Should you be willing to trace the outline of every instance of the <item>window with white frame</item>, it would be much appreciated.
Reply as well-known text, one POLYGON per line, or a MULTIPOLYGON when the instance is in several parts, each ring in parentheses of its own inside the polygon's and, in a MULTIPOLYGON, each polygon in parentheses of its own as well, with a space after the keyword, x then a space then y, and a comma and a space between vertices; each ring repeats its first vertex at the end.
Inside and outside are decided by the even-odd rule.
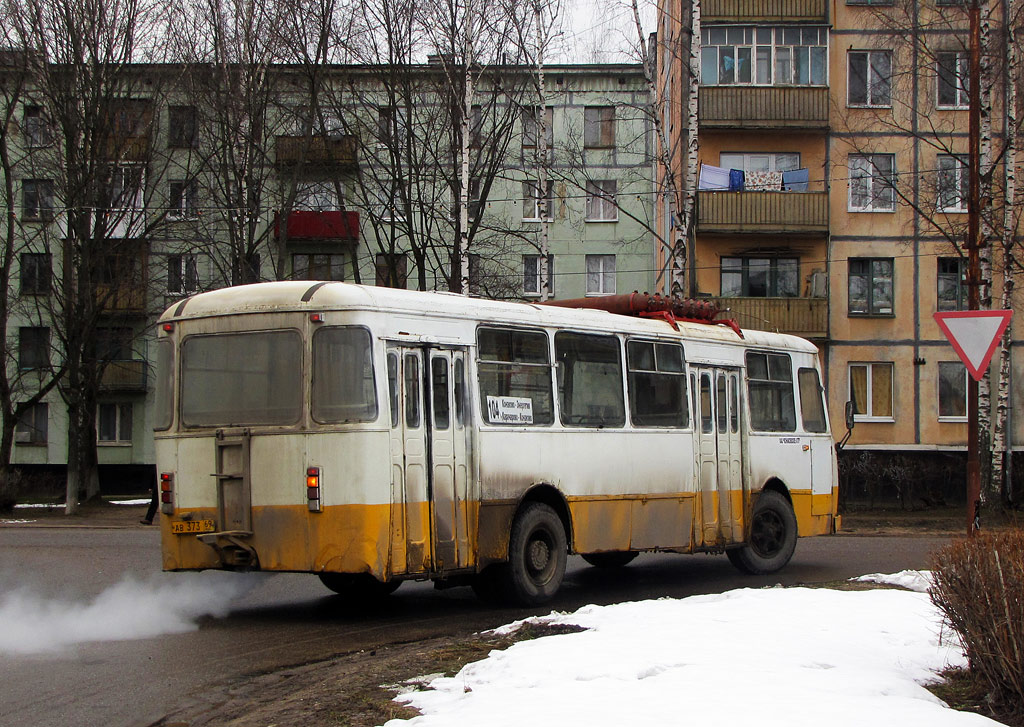
POLYGON ((848 51, 848 106, 857 107, 891 107, 892 54, 890 50, 855 51, 848 51))
POLYGON ((894 176, 894 154, 851 155, 848 159, 849 189, 848 210, 854 212, 895 211, 894 176))
POLYGON ((875 362, 873 363, 849 363, 849 400, 853 402, 855 421, 893 421, 893 362, 875 362))
MULTIPOLYGON (((540 295, 542 290, 541 269, 541 256, 535 254, 523 255, 523 295, 528 296, 540 295)), ((547 260, 548 293, 553 294, 555 290, 554 256, 549 254, 547 260)))
POLYGON ((318 280, 345 281, 345 255, 341 254, 317 253, 297 253, 292 255, 293 280, 318 280))
POLYGON ((741 170, 746 173, 765 172, 782 172, 800 169, 800 153, 752 152, 739 153, 721 152, 720 157, 720 166, 724 168, 741 170))
POLYGON ((22 183, 22 220, 48 220, 52 218, 54 210, 54 199, 53 182, 49 180, 25 179, 22 183))
POLYGON ((19 273, 20 285, 19 294, 24 295, 46 295, 51 292, 52 278, 52 259, 50 253, 21 253, 19 257, 19 273))
POLYGON ((48 120, 45 115, 43 107, 38 105, 25 105, 24 112, 23 129, 27 147, 41 147, 48 146, 52 141, 52 136, 48 120))
POLYGON ((586 184, 586 221, 618 221, 618 208, 616 203, 617 185, 617 180, 589 180, 586 184))
POLYGON ((378 194, 379 203, 377 208, 379 219, 383 221, 401 221, 405 219, 403 211, 404 207, 403 191, 400 187, 398 182, 392 181, 383 184, 378 194))
POLYGON ((616 293, 616 262, 615 255, 589 254, 585 256, 586 276, 586 295, 611 295, 616 293))
POLYGON ((48 404, 44 402, 38 402, 28 408, 16 424, 15 433, 15 442, 19 444, 27 444, 36 445, 48 443, 48 404))
POLYGON ((129 165, 118 165, 111 171, 110 209, 118 210, 141 209, 144 203, 144 166, 140 164, 131 164, 129 165))
MULTIPOLYGON (((523 131, 522 143, 523 149, 532 149, 537 147, 539 139, 538 130, 541 107, 528 107, 523 109, 521 118, 523 131)), ((544 116, 546 148, 550 151, 553 147, 553 121, 554 107, 548 106, 545 110, 544 116)))
POLYGON ((97 409, 97 432, 99 444, 129 444, 132 440, 133 404, 129 403, 99 403, 97 409))
POLYGON ((961 258, 953 257, 939 257, 937 261, 937 301, 936 310, 941 311, 950 311, 963 310, 967 308, 967 290, 965 276, 965 266, 961 258))
POLYGON ((292 208, 296 210, 325 211, 332 211, 340 209, 339 189, 344 196, 344 190, 340 183, 330 180, 310 181, 300 182, 296 184, 295 196, 292 208))
POLYGON ((764 85, 827 85, 828 28, 824 26, 782 26, 778 27, 706 25, 701 28, 701 85, 726 85, 741 84, 764 85))
POLYGON ((612 148, 615 144, 615 106, 587 106, 584 110, 584 148, 612 148))
POLYGON ((950 212, 967 212, 967 205, 969 193, 969 170, 967 160, 961 156, 955 155, 938 155, 937 160, 937 199, 939 211, 950 212))
POLYGON ((940 420, 947 420, 966 421, 967 413, 967 370, 963 363, 959 361, 938 362, 938 415, 940 420))
POLYGON ((851 316, 864 315, 892 316, 894 311, 893 302, 893 258, 851 258, 848 262, 849 267, 848 278, 848 314, 851 316))
POLYGON ((378 120, 377 139, 379 147, 388 147, 395 150, 403 148, 405 143, 407 127, 405 109, 400 107, 390 106, 383 106, 378 108, 378 120))
POLYGON ((169 185, 168 216, 179 219, 191 219, 196 217, 198 213, 198 186, 195 180, 170 180, 169 185))
POLYGON ((936 53, 937 85, 937 107, 942 108, 965 109, 969 107, 969 57, 967 51, 953 51, 936 53))
POLYGON ((539 184, 535 181, 526 181, 522 182, 523 202, 523 221, 538 221, 542 219, 553 220, 553 180, 547 180, 545 186, 545 193, 543 197, 539 194, 539 184))
POLYGON ((721 295, 725 297, 797 297, 799 293, 799 259, 779 257, 723 257, 721 259, 721 295))
POLYGON ((167 256, 168 265, 167 272, 167 292, 174 294, 192 293, 198 290, 198 265, 197 254, 171 254, 167 256))
POLYGON ((198 143, 198 131, 197 108, 191 105, 173 105, 168 107, 168 148, 195 148, 198 143))

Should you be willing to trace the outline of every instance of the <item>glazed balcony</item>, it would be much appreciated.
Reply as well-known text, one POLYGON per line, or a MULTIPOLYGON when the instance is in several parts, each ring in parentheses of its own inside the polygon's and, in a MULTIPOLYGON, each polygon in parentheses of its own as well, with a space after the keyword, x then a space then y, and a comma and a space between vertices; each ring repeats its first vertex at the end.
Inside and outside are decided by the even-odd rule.
POLYGON ((709 299, 718 305, 721 311, 719 318, 730 318, 736 321, 741 328, 756 329, 791 334, 810 339, 826 339, 828 335, 828 298, 793 297, 777 298, 732 297, 718 297, 709 299))
POLYGON ((811 129, 826 130, 829 125, 829 88, 822 86, 767 86, 722 85, 699 87, 698 121, 701 128, 744 129, 811 129))
POLYGON ((339 168, 357 166, 357 142, 355 136, 348 135, 339 137, 311 136, 276 136, 275 155, 276 162, 279 166, 303 164, 320 167, 332 167, 339 168))
POLYGON ((145 313, 146 295, 145 284, 141 283, 137 285, 120 285, 100 284, 95 287, 96 302, 101 307, 104 314, 113 315, 123 314, 140 315, 145 313))
POLYGON ((118 360, 108 362, 105 366, 100 384, 101 389, 107 391, 147 391, 147 371, 146 360, 118 360))
POLYGON ((701 21, 707 22, 827 22, 827 5, 825 0, 707 0, 702 6, 701 21))
POLYGON ((698 192, 698 208, 697 229, 699 233, 758 234, 826 234, 829 230, 828 193, 823 191, 817 192, 765 192, 761 191, 739 192, 702 190, 698 192))
POLYGON ((359 236, 359 212, 349 211, 319 211, 297 210, 289 213, 285 219, 284 229, 282 229, 280 212, 275 215, 275 236, 279 238, 286 232, 288 240, 305 241, 314 240, 356 242, 359 236))

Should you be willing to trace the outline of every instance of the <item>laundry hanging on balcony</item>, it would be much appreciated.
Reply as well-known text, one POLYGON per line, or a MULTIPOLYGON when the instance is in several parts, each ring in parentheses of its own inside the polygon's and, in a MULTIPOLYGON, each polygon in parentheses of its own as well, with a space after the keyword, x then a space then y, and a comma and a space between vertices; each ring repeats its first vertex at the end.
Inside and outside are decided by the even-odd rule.
POLYGON ((809 170, 807 168, 783 172, 782 179, 783 190, 789 192, 807 192, 809 181, 809 170))
POLYGON ((701 190, 729 190, 730 186, 730 170, 702 163, 700 169, 698 187, 701 190))
POLYGON ((755 171, 746 174, 745 185, 747 191, 781 191, 782 187, 783 173, 776 171, 755 171))
POLYGON ((729 187, 730 191, 744 191, 745 176, 743 170, 735 169, 730 169, 729 176, 729 187))

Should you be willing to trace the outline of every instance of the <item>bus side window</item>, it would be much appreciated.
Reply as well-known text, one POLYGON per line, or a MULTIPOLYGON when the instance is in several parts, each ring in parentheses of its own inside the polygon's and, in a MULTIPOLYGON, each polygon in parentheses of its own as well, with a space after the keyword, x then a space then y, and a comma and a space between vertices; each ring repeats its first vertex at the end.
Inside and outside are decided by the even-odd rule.
POLYGON ((808 432, 817 433, 823 433, 827 431, 827 426, 824 405, 822 397, 822 389, 816 368, 799 368, 798 373, 798 381, 800 396, 801 417, 804 429, 808 432))
POLYGON ((465 376, 465 367, 463 358, 457 358, 454 362, 454 371, 453 375, 455 420, 457 428, 462 428, 465 421, 466 399, 465 376))
POLYGON ((703 433, 712 433, 714 428, 713 415, 711 401, 711 381, 710 374, 706 373, 702 373, 700 379, 700 405, 701 429, 703 433))
POLYGON ((629 340, 627 344, 627 377, 631 419, 634 426, 673 427, 688 427, 689 417, 687 379, 683 364, 683 353, 681 345, 629 340))
POLYGON ((619 340, 613 336, 564 332, 558 332, 555 336, 556 359, 561 370, 559 385, 560 418, 562 425, 588 427, 620 427, 625 425, 625 410, 620 347, 619 340))
POLYGON ((439 356, 431 359, 431 385, 433 416, 434 426, 439 430, 447 430, 450 425, 450 409, 448 385, 448 360, 439 356))
POLYGON ((730 384, 729 396, 730 400, 730 429, 733 434, 738 433, 739 429, 739 406, 738 383, 738 375, 734 373, 729 376, 730 384))
POLYGON ((748 385, 748 399, 750 414, 750 427, 756 431, 780 431, 791 432, 796 430, 796 418, 791 357, 787 354, 776 354, 756 352, 748 352, 746 356, 748 385))
POLYGON ((406 427, 413 429, 418 428, 420 424, 420 383, 419 358, 414 354, 406 354, 404 375, 405 383, 405 411, 406 427))
POLYGON ((482 416, 488 425, 550 425, 554 420, 549 342, 547 334, 542 331, 533 331, 480 327, 478 331, 479 362, 477 368, 482 416))
POLYGON ((391 424, 393 428, 398 426, 399 422, 398 366, 399 362, 398 354, 394 352, 390 352, 387 356, 387 367, 391 424))
POLYGON ((726 375, 718 372, 716 384, 717 390, 716 394, 717 402, 717 420, 718 432, 724 435, 728 430, 728 400, 726 375))

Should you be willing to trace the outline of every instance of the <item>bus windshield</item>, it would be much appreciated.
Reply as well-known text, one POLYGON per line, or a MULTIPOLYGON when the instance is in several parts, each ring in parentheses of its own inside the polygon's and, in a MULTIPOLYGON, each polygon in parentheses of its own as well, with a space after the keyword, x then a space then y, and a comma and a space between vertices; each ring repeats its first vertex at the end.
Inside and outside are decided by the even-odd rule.
POLYGON ((192 336, 185 339, 181 347, 181 414, 184 426, 199 427, 251 425, 285 425, 297 422, 302 410, 302 340, 297 330, 283 330, 192 336))

